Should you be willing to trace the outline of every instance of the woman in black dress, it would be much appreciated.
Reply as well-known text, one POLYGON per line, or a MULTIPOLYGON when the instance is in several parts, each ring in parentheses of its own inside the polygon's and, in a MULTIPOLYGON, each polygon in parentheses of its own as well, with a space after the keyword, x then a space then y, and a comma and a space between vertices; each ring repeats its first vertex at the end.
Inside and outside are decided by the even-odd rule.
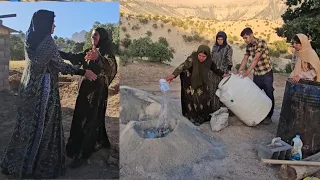
POLYGON ((199 125, 210 120, 209 114, 213 113, 212 102, 210 98, 210 92, 211 88, 210 83, 212 83, 209 78, 209 72, 211 71, 220 77, 228 76, 224 72, 218 69, 215 63, 211 60, 210 49, 207 45, 201 45, 196 52, 194 52, 189 56, 185 62, 184 62, 178 67, 175 70, 171 75, 167 76, 166 80, 169 82, 175 78, 180 75, 181 85, 181 96, 182 114, 186 117, 192 122, 196 125, 199 125))
POLYGON ((74 159, 73 163, 71 165, 72 168, 80 166, 91 156, 91 154, 101 148, 110 148, 111 145, 106 132, 105 123, 105 115, 107 106, 108 94, 108 88, 115 76, 118 68, 114 54, 113 55, 114 50, 112 40, 108 35, 107 31, 103 28, 96 28, 92 33, 91 39, 92 43, 92 48, 86 50, 82 53, 76 54, 60 52, 62 58, 70 61, 74 65, 79 65, 83 67, 83 69, 91 69, 97 76, 97 81, 90 81, 84 78, 81 83, 78 96, 76 102, 69 138, 66 147, 67 156, 74 159))

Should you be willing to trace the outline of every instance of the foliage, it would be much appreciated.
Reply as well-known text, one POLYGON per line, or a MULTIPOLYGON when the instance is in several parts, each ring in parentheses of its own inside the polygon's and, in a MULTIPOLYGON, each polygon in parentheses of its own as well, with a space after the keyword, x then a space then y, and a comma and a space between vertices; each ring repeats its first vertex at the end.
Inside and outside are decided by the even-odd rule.
POLYGON ((151 37, 152 36, 152 32, 151 31, 147 31, 146 34, 147 36, 151 37))
POLYGON ((124 60, 128 57, 138 57, 141 59, 145 57, 147 57, 149 60, 161 62, 170 61, 173 57, 173 53, 174 49, 170 48, 166 38, 160 37, 158 41, 159 42, 153 42, 150 37, 143 37, 145 38, 134 39, 130 45, 129 46, 128 51, 122 52, 126 54, 121 54, 122 57, 123 55, 124 60))
MULTIPOLYGON (((91 48, 91 38, 90 38, 92 30, 97 27, 101 27, 105 28, 109 32, 110 38, 112 38, 114 44, 116 49, 116 54, 118 54, 118 50, 120 42, 119 37, 119 27, 112 24, 100 24, 99 22, 95 22, 92 28, 89 32, 86 33, 84 42, 74 42, 76 41, 66 39, 61 37, 55 36, 53 38, 59 49, 65 52, 69 52, 76 53, 82 52, 84 49, 91 48)), ((25 35, 24 33, 20 31, 18 35, 11 35, 10 38, 10 59, 13 60, 23 60, 25 59, 24 50, 24 45, 25 35)))
POLYGON ((127 38, 122 39, 121 41, 121 45, 126 48, 128 48, 132 42, 132 40, 131 39, 126 37, 127 38))
POLYGON ((166 46, 167 48, 169 45, 169 44, 166 38, 164 37, 159 37, 159 38, 158 42, 166 46))
POLYGON ((279 51, 273 48, 269 47, 269 55, 272 57, 280 57, 280 55, 281 55, 279 51))
POLYGON ((320 10, 320 0, 308 0, 301 3, 301 0, 287 0, 286 4, 288 5, 286 12, 281 16, 284 21, 284 25, 281 27, 276 29, 277 34, 282 37, 286 37, 287 41, 291 41, 294 35, 298 33, 310 34, 312 38, 312 45, 319 55, 320 53, 320 30, 319 26, 320 16, 319 12, 320 10))
POLYGON ((168 47, 161 43, 157 42, 153 43, 149 46, 149 47, 146 55, 150 61, 151 60, 161 62, 167 61, 171 61, 172 57, 173 59, 173 55, 172 53, 168 48, 168 47))
POLYGON ((21 38, 21 37, 15 35, 11 35, 10 38, 10 59, 13 60, 23 60, 25 59, 24 48, 24 44, 21 38))
POLYGON ((284 70, 286 74, 287 72, 288 74, 292 72, 291 65, 291 63, 287 63, 284 70))
POLYGON ((274 42, 273 43, 273 44, 276 50, 280 52, 281 54, 289 52, 288 51, 288 46, 286 42, 284 41, 276 41, 274 42))
POLYGON ((152 39, 151 41, 150 37, 143 37, 145 38, 134 39, 130 45, 129 47, 130 55, 133 57, 140 57, 142 59, 144 56, 145 58, 148 51, 148 47, 152 44, 152 39))

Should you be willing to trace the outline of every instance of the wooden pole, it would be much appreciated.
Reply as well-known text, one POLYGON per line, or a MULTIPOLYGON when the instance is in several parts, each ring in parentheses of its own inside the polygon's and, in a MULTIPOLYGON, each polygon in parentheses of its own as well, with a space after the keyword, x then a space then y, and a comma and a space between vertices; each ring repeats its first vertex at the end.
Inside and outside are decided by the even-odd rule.
POLYGON ((303 161, 298 161, 282 160, 266 159, 262 159, 263 164, 264 163, 271 164, 288 165, 305 166, 320 166, 320 162, 303 161))

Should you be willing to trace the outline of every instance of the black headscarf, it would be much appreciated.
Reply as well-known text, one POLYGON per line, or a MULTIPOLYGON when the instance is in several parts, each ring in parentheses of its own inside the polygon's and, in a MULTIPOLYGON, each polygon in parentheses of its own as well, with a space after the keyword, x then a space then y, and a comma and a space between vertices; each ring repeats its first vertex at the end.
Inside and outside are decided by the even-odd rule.
POLYGON ((103 56, 107 54, 112 56, 113 54, 114 56, 114 45, 112 41, 112 37, 110 37, 110 36, 106 29, 98 27, 98 28, 94 29, 99 33, 100 37, 99 41, 96 47, 99 48, 99 51, 103 56))
POLYGON ((26 33, 26 45, 31 49, 36 50, 39 45, 43 40, 46 36, 51 35, 52 26, 54 22, 54 16, 55 18, 54 12, 46 10, 40 10, 36 12, 33 15, 28 31, 26 33))
POLYGON ((216 40, 215 45, 218 46, 219 46, 218 52, 227 45, 227 36, 225 32, 223 31, 219 31, 216 36, 216 40), (224 38, 223 39, 223 43, 224 44, 220 45, 217 43, 217 39, 220 37, 224 38))

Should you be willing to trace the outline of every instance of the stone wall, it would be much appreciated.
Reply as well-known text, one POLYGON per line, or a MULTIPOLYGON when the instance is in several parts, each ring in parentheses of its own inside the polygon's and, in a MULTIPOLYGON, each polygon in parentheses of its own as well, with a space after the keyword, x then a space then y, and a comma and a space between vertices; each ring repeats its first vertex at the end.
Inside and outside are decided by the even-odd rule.
POLYGON ((8 80, 9 74, 9 68, 10 50, 9 52, 10 35, 8 34, 0 34, 0 91, 7 89, 9 89, 9 84, 8 80))

